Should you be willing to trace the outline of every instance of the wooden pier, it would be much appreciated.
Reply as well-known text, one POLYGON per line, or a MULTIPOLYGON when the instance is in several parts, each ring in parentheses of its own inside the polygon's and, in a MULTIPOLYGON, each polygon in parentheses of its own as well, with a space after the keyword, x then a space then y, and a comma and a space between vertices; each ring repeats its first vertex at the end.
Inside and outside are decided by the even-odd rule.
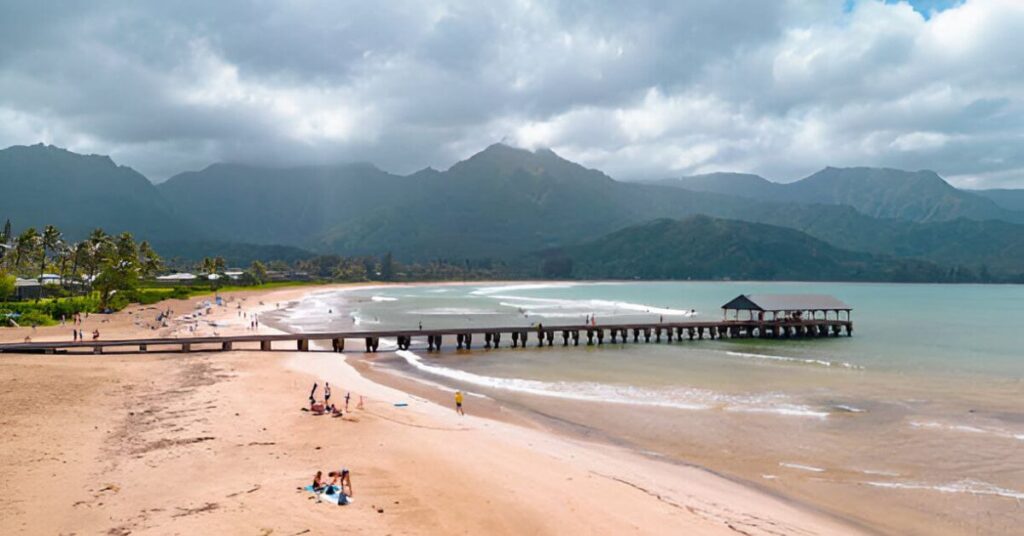
POLYGON ((315 349, 314 343, 321 342, 326 351, 343 352, 348 344, 358 351, 377 352, 382 339, 391 339, 400 350, 416 346, 431 351, 453 348, 459 350, 477 348, 494 349, 502 347, 520 348, 528 346, 568 346, 637 343, 666 343, 707 339, 746 338, 778 339, 852 336, 853 326, 850 320, 826 319, 809 320, 740 320, 592 325, 557 325, 406 330, 234 335, 226 336, 106 340, 73 342, 48 341, 0 344, 0 353, 33 353, 40 354, 71 353, 98 354, 111 351, 126 353, 254 350, 269 351, 309 351, 315 349))
POLYGON ((364 331, 169 338, 135 339, 72 342, 49 341, 0 344, 0 353, 101 353, 116 349, 122 353, 254 350, 311 351, 311 343, 322 342, 326 351, 343 352, 347 343, 356 342, 366 352, 378 352, 381 339, 392 339, 399 350, 406 350, 417 345, 431 352, 453 347, 458 350, 469 350, 475 346, 490 349, 503 347, 522 348, 532 343, 539 347, 559 345, 568 346, 663 342, 667 343, 708 339, 745 338, 782 339, 852 336, 853 326, 850 316, 852 308, 831 296, 807 294, 789 295, 741 295, 722 306, 723 319, 719 321, 702 321, 553 325, 433 329, 364 331), (747 319, 739 318, 745 310, 747 319))

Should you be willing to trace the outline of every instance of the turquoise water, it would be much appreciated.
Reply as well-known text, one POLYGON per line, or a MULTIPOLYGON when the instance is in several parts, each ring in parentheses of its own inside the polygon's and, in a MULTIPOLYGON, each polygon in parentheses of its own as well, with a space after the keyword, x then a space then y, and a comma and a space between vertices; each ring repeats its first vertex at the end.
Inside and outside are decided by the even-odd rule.
POLYGON ((292 309, 290 322, 301 329, 328 329, 352 319, 363 329, 424 327, 582 324, 592 314, 598 322, 721 319, 720 306, 740 293, 829 293, 853 306, 854 336, 811 340, 708 340, 653 344, 608 344, 598 347, 453 351, 430 354, 414 346, 410 352, 385 353, 375 358, 375 365, 450 389, 459 388, 641 450, 703 465, 758 484, 891 533, 929 533, 1002 534, 1024 522, 1024 360, 1021 356, 1024 286, 723 282, 532 284, 392 287, 321 294, 292 309))
POLYGON ((490 286, 385 288, 352 294, 363 298, 375 296, 397 300, 362 303, 357 312, 364 326, 409 327, 423 322, 426 327, 456 325, 494 325, 515 323, 582 323, 588 314, 595 314, 598 320, 635 319, 688 319, 683 313, 693 309, 699 314, 693 319, 721 318, 720 305, 739 294, 770 293, 829 293, 854 306, 855 338, 839 341, 773 341, 770 346, 797 355, 823 356, 834 360, 882 369, 894 369, 908 372, 993 374, 1008 378, 1024 379, 1024 334, 1024 286, 815 283, 714 282, 655 282, 651 283, 606 283, 567 285, 512 285, 504 289, 490 286), (641 305, 653 313, 628 308, 626 304, 641 305), (515 314, 523 308, 527 317, 515 314))

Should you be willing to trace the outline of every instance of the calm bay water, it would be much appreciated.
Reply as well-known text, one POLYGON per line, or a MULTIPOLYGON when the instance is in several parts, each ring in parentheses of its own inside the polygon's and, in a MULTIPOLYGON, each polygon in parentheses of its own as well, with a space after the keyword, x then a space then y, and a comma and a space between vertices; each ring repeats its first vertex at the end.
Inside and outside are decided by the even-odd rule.
POLYGON ((1024 286, 721 282, 530 284, 393 287, 321 294, 294 307, 288 321, 297 329, 327 329, 351 318, 363 328, 475 326, 583 323, 591 313, 601 322, 721 318, 720 305, 741 293, 830 293, 853 306, 854 337, 787 341, 738 340, 604 345, 600 347, 482 350, 428 354, 421 349, 382 355, 375 362, 396 372, 489 397, 555 422, 566 422, 595 436, 674 459, 698 463, 714 470, 799 499, 888 533, 1010 534, 1024 525, 1024 344, 1024 286))

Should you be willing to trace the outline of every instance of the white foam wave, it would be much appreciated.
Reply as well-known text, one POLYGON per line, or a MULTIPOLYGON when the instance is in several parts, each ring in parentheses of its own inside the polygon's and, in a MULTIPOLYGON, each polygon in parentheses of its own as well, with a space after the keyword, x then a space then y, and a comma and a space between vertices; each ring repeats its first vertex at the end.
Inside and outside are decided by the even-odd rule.
POLYGON ((375 318, 371 319, 363 317, 363 316, 356 312, 350 314, 354 325, 358 326, 362 325, 371 324, 380 324, 379 320, 375 318))
POLYGON ((491 295, 501 292, 527 290, 537 290, 563 288, 569 288, 577 285, 573 283, 530 283, 532 284, 509 285, 482 287, 470 292, 471 295, 491 295))
POLYGON ((834 362, 826 360, 810 358, 801 358, 766 354, 739 352, 735 351, 726 351, 725 354, 735 357, 739 357, 753 359, 759 359, 797 363, 829 367, 835 367, 859 370, 864 368, 860 366, 845 362, 834 362))
POLYGON ((818 473, 825 472, 824 468, 801 464, 789 462, 779 462, 779 466, 805 471, 818 473))
POLYGON ((689 317, 698 315, 695 311, 661 307, 637 303, 597 299, 576 300, 570 299, 542 298, 495 294, 489 296, 503 301, 499 305, 525 310, 532 315, 542 316, 552 309, 561 310, 567 315, 571 310, 572 315, 584 316, 592 313, 598 316, 624 316, 650 314, 689 317))
POLYGON ((398 298, 393 297, 381 296, 372 296, 370 301, 377 302, 393 302, 398 301, 398 298))
POLYGON ((995 496, 1024 500, 1024 492, 999 487, 989 483, 970 479, 965 479, 953 483, 933 485, 916 482, 879 482, 871 481, 863 483, 871 486, 891 489, 914 490, 935 491, 945 493, 962 493, 974 495, 995 496))
POLYGON ((782 404, 780 405, 760 407, 754 406, 726 406, 726 411, 750 413, 770 413, 787 416, 808 417, 813 417, 823 419, 828 417, 829 413, 812 409, 803 405, 782 404))
POLYGON ((875 470, 865 469, 860 472, 869 475, 874 475, 883 476, 896 477, 901 476, 900 473, 882 470, 875 470))
POLYGON ((832 407, 841 411, 851 413, 861 413, 866 412, 866 410, 852 406, 844 404, 837 404, 832 407))
POLYGON ((502 378, 486 376, 464 371, 424 363, 420 356, 410 351, 397 351, 397 355, 419 370, 458 381, 486 387, 550 397, 585 401, 654 406, 689 410, 708 409, 705 404, 663 399, 659 394, 631 387, 587 382, 550 382, 513 378, 502 378))
POLYGON ((399 351, 395 353, 416 369, 430 374, 484 387, 561 399, 689 410, 723 409, 727 411, 745 411, 804 417, 810 416, 822 418, 828 415, 805 407, 786 403, 782 394, 772 393, 750 396, 729 395, 707 390, 691 388, 647 389, 630 386, 589 382, 547 381, 492 377, 426 363, 419 355, 410 351, 399 351))
POLYGON ((1010 439, 1014 439, 1024 441, 1024 434, 1012 432, 1003 429, 982 427, 960 424, 955 424, 932 421, 911 421, 910 425, 915 428, 937 430, 986 435, 1010 439))
POLYGON ((409 315, 439 316, 443 315, 460 316, 489 315, 501 314, 499 312, 483 309, 452 307, 439 307, 437 308, 414 310, 408 312, 409 315))

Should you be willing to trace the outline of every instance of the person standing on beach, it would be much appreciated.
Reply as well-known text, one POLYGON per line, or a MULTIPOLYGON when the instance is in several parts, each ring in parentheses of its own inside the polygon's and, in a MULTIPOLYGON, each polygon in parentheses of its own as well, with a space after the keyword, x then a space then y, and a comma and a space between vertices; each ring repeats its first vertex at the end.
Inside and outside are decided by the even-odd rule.
POLYGON ((329 405, 329 399, 331 395, 331 390, 329 384, 329 382, 325 382, 324 391, 324 405, 327 406, 329 405))
POLYGON ((345 399, 345 411, 348 412, 349 410, 349 403, 351 395, 351 393, 350 392, 346 392, 345 399))
POLYGON ((464 416, 465 414, 463 408, 463 395, 460 391, 456 391, 454 397, 455 398, 456 412, 460 415, 464 416))

